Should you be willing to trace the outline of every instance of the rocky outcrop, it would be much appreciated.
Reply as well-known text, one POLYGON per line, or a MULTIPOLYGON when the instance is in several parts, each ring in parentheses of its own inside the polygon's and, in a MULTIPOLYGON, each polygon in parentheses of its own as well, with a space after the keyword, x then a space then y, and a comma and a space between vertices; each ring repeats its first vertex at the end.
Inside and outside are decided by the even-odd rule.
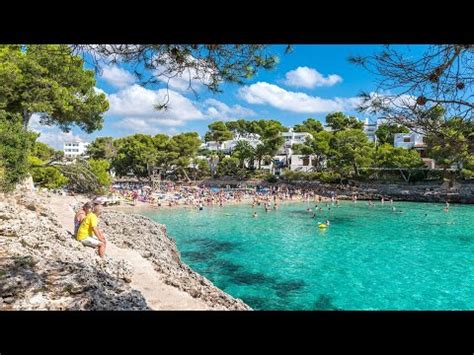
POLYGON ((246 310, 251 309, 240 300, 232 297, 216 287, 207 279, 192 270, 189 266, 182 262, 175 241, 167 235, 165 226, 156 223, 148 218, 138 215, 121 213, 116 211, 106 210, 101 217, 100 225, 109 240, 119 247, 135 249, 145 258, 152 262, 154 269, 162 275, 166 283, 188 293, 193 297, 202 300, 213 309, 246 310))
POLYGON ((95 250, 84 247, 63 229, 53 214, 38 196, 31 192, 19 191, 9 195, 0 195, 0 310, 50 309, 55 310, 143 310, 149 309, 142 295, 129 286, 131 270, 125 261, 104 260, 98 257, 95 250))
POLYGON ((365 200, 379 199, 383 196, 397 201, 430 202, 443 202, 447 201, 454 203, 474 204, 474 184, 470 183, 459 183, 450 188, 448 184, 434 183, 394 184, 370 183, 353 182, 350 184, 328 184, 320 183, 316 182, 296 182, 288 185, 280 183, 278 186, 287 186, 293 188, 303 188, 311 190, 322 196, 330 197, 335 192, 340 199, 351 199, 353 195, 357 195, 358 199, 365 200))

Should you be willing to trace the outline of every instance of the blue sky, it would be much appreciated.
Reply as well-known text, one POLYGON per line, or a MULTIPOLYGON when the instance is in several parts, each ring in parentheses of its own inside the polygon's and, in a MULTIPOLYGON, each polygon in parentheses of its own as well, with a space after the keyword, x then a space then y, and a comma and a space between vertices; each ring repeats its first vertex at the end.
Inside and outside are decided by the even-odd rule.
MULTIPOLYGON (((169 110, 165 112, 157 112, 152 106, 162 100, 165 86, 150 88, 141 87, 135 81, 129 67, 123 65, 103 67, 102 76, 97 76, 97 89, 107 93, 111 109, 105 114, 104 128, 100 131, 87 135, 75 126, 69 134, 62 133, 56 128, 38 126, 37 118, 33 120, 32 127, 42 133, 40 140, 61 149, 63 141, 73 139, 90 141, 99 136, 108 136, 119 137, 137 133, 158 134, 156 133, 174 134, 187 131, 197 131, 201 136, 206 132, 208 124, 216 120, 247 119, 277 119, 287 126, 292 126, 311 116, 324 122, 325 117, 329 112, 340 111, 362 118, 368 117, 355 111, 357 96, 361 91, 375 91, 375 81, 373 76, 362 68, 348 63, 349 55, 367 55, 381 49, 378 45, 294 45, 292 54, 283 54, 287 45, 274 45, 269 47, 270 52, 279 56, 280 60, 275 69, 260 71, 242 86, 234 84, 222 84, 222 93, 214 94, 198 83, 192 85, 198 92, 198 97, 191 91, 187 89, 186 78, 176 79, 170 82, 170 97, 169 110)), ((419 52, 424 46, 402 46, 408 55, 419 52)))

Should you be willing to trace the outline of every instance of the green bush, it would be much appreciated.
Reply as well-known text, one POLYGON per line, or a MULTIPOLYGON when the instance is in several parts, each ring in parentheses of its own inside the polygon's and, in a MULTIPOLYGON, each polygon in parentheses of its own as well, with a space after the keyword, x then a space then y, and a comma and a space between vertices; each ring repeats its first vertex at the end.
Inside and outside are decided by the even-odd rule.
POLYGON ((268 182, 269 183, 275 183, 279 180, 278 179, 275 175, 268 173, 267 173, 264 178, 264 180, 268 182))
POLYGON ((19 182, 27 176, 29 167, 28 160, 29 153, 34 142, 38 135, 24 130, 20 119, 17 117, 0 110, 0 190, 8 191, 14 188, 15 184, 19 182))
POLYGON ((60 188, 66 185, 69 181, 57 168, 50 166, 44 167, 36 168, 32 169, 32 173, 33 181, 43 187, 50 189, 55 189, 60 188))
POLYGON ((229 176, 238 177, 242 178, 246 176, 246 169, 240 167, 240 160, 234 157, 226 157, 220 161, 217 167, 217 175, 220 177, 229 176))
POLYGON ((110 186, 112 180, 109 174, 110 164, 107 160, 103 159, 89 159, 88 162, 91 170, 97 179, 98 182, 101 186, 106 187, 110 186))

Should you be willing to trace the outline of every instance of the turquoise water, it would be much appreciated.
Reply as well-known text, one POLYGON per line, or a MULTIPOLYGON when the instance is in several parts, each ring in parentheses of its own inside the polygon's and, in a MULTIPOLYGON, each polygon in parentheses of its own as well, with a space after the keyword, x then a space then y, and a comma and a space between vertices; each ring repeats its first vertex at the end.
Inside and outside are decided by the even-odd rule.
POLYGON ((315 219, 305 210, 315 204, 299 203, 283 204, 279 210, 265 213, 263 207, 237 206, 206 208, 202 211, 178 209, 143 213, 157 222, 165 224, 169 233, 176 241, 184 261, 229 294, 242 299, 254 309, 267 310, 474 310, 474 205, 451 205, 448 213, 443 211, 444 205, 403 202, 395 202, 394 206, 404 213, 393 213, 389 203, 369 208, 365 201, 343 202, 339 208, 332 206, 330 212, 323 203, 324 211, 315 219), (317 221, 331 220, 331 226, 325 230, 317 229, 317 221), (258 219, 251 218, 254 210, 258 211, 258 219))

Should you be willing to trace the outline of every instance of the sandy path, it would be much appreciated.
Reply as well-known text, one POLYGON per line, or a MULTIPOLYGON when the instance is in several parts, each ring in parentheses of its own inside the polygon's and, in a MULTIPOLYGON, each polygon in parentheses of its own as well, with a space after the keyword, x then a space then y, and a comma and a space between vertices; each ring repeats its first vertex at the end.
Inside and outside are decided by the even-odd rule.
MULTIPOLYGON (((149 307, 154 310, 205 310, 210 308, 205 303, 172 286, 165 284, 161 278, 159 273, 154 270, 152 263, 141 256, 137 251, 130 249, 121 249, 109 241, 107 243, 106 255, 117 260, 126 260, 133 268, 132 280, 130 286, 140 292, 146 300, 149 307)), ((68 196, 52 196, 50 200, 49 206, 57 216, 59 221, 67 231, 73 231, 73 220, 74 214, 72 206, 83 200, 68 196)))

